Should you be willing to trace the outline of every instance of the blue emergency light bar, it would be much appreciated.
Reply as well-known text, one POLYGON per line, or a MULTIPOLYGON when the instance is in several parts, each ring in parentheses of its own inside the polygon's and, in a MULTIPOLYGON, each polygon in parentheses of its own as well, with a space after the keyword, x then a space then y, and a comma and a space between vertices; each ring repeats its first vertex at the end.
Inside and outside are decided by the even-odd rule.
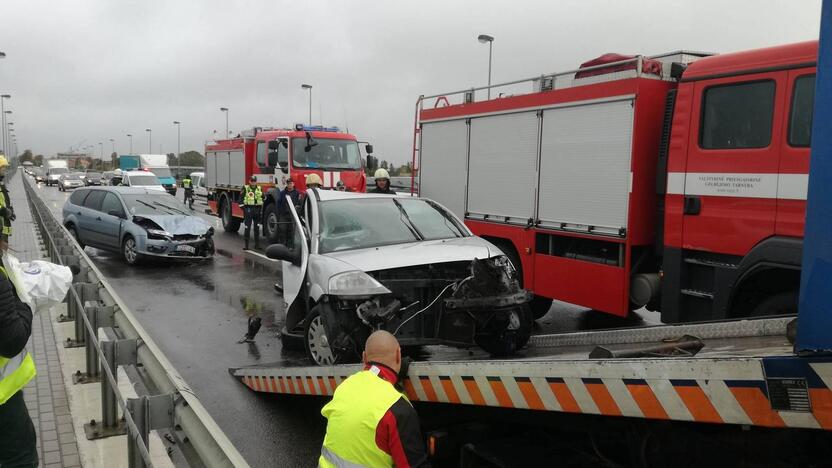
POLYGON ((301 124, 295 124, 295 131, 309 131, 332 132, 340 132, 340 129, 337 127, 325 127, 320 125, 316 126, 312 126, 301 124))

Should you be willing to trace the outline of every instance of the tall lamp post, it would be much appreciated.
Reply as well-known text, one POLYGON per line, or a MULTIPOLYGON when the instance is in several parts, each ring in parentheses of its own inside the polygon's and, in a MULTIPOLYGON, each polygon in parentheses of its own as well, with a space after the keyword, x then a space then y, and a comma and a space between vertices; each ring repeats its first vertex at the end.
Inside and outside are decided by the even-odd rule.
POLYGON ((173 123, 177 128, 177 155, 176 159, 177 163, 177 174, 179 177, 181 170, 181 163, 180 159, 181 155, 180 143, 181 139, 181 121, 173 121, 173 123))
POLYGON ((301 86, 303 90, 304 89, 308 90, 309 98, 308 124, 311 126, 312 124, 312 85, 306 84, 302 84, 301 86))
POLYGON ((133 152, 133 136, 132 134, 128 134, 126 135, 129 139, 130 154, 134 153, 133 152))
MULTIPOLYGON (((6 139, 7 143, 9 143, 9 148, 3 148, 5 149, 3 150, 8 152, 11 148, 10 147, 11 146, 10 142, 14 135, 13 136, 14 129, 13 127, 14 123, 7 120, 6 123, 6 129, 5 127, 6 135, 6 139)), ((11 111, 6 111, 7 113, 11 113, 11 111)), ((12 154, 14 153, 7 155, 8 156, 12 154)))
POLYGON ((6 152, 6 135, 5 116, 4 103, 3 105, 5 99, 10 99, 11 96, 8 94, 0 94, 0 126, 2 126, 2 147, 1 149, 6 152))
POLYGON ((488 73, 488 98, 490 101, 491 83, 492 55, 492 48, 494 37, 486 34, 482 34, 478 36, 478 41, 481 43, 489 43, 489 50, 488 73))
POLYGON ((148 134, 148 139, 149 137, 148 144, 148 154, 152 154, 152 131, 149 127, 145 130, 148 134))
POLYGON ((226 124, 225 133, 224 139, 227 139, 229 136, 229 132, 228 117, 229 109, 225 107, 221 107, 220 110, 221 111, 225 113, 226 120, 226 124))

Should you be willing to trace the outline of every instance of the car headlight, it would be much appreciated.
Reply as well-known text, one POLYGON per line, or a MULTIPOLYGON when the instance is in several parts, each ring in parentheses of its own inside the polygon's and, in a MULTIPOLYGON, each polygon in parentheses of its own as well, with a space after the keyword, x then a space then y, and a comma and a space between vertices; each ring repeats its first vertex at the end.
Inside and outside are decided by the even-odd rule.
POLYGON ((170 240, 173 236, 173 235, 164 230, 158 229, 148 228, 147 231, 149 235, 148 237, 152 239, 154 238, 159 239, 163 239, 170 240))
POLYGON ((346 296, 363 296, 381 294, 389 294, 391 291, 369 275, 362 271, 348 271, 333 275, 329 280, 329 293, 333 295, 346 296))

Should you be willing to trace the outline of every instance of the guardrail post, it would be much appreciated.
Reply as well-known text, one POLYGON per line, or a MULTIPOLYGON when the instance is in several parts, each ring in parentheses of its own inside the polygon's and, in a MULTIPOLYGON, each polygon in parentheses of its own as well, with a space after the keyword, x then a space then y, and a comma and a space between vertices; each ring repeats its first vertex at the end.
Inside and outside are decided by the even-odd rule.
POLYGON ((67 309, 74 318, 75 325, 74 329, 75 333, 74 339, 68 337, 63 347, 69 348, 85 346, 86 328, 84 321, 84 309, 78 307, 79 303, 84 304, 88 301, 99 301, 99 289, 97 285, 92 283, 76 283, 71 286, 75 293, 71 292, 68 296, 68 300, 67 309), (74 295, 77 295, 77 301, 74 295))
POLYGON ((88 440, 92 440, 126 434, 126 427, 123 420, 117 419, 117 412, 118 406, 115 392, 115 388, 118 384, 118 375, 117 370, 119 365, 137 364, 137 339, 122 339, 113 341, 109 340, 100 342, 101 347, 105 360, 99 364, 108 367, 113 377, 113 382, 102 369, 101 385, 102 417, 101 421, 92 420, 83 426, 88 440))
POLYGON ((97 302, 89 301, 85 303, 85 313, 93 331, 92 335, 87 329, 87 334, 85 338, 85 351, 86 371, 82 373, 79 369, 73 375, 73 384, 82 384, 99 382, 101 379, 99 368, 99 357, 97 349, 98 339, 97 332, 100 327, 113 327, 114 306, 100 306, 97 302))
POLYGON ((129 428, 128 443, 128 468, 145 468, 147 465, 138 448, 139 443, 144 446, 145 452, 149 452, 148 440, 150 430, 155 430, 174 427, 174 394, 163 394, 152 396, 142 396, 138 398, 127 400, 127 408, 135 424, 137 433, 133 433, 133 427, 129 428))

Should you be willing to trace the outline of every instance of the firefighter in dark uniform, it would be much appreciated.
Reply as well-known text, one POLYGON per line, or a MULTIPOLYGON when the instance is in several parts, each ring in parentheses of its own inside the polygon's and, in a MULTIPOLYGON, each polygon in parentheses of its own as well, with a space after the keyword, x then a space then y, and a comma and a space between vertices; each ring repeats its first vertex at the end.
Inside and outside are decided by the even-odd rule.
MULTIPOLYGON (((32 310, 19 299, 14 286, 0 259, 0 429, 0 467, 36 467, 38 463, 36 443, 36 433, 22 394, 23 387, 36 376, 36 369, 33 361, 25 346, 31 334, 32 320, 32 310)), ((14 218, 4 180, 9 163, 4 156, 0 155, 0 221, 2 225, 2 234, 0 234, 0 255, 8 248, 8 240, 11 233, 11 222, 14 218)))
POLYGON ((193 188, 192 181, 189 175, 185 175, 182 181, 182 186, 184 190, 184 201, 188 204, 189 208, 193 209, 193 188))
POLYGON ((389 174, 387 170, 383 168, 379 168, 374 172, 375 183, 376 187, 370 191, 370 193, 389 194, 396 194, 396 192, 390 189, 390 178, 389 174))
POLYGON ((244 211, 244 223, 245 249, 249 250, 249 242, 252 224, 254 225, 255 250, 260 248, 259 240, 260 236, 261 213, 263 205, 263 193, 261 187, 256 184, 256 177, 252 175, 250 178, 250 183, 244 186, 243 193, 243 203, 241 206, 244 211))

